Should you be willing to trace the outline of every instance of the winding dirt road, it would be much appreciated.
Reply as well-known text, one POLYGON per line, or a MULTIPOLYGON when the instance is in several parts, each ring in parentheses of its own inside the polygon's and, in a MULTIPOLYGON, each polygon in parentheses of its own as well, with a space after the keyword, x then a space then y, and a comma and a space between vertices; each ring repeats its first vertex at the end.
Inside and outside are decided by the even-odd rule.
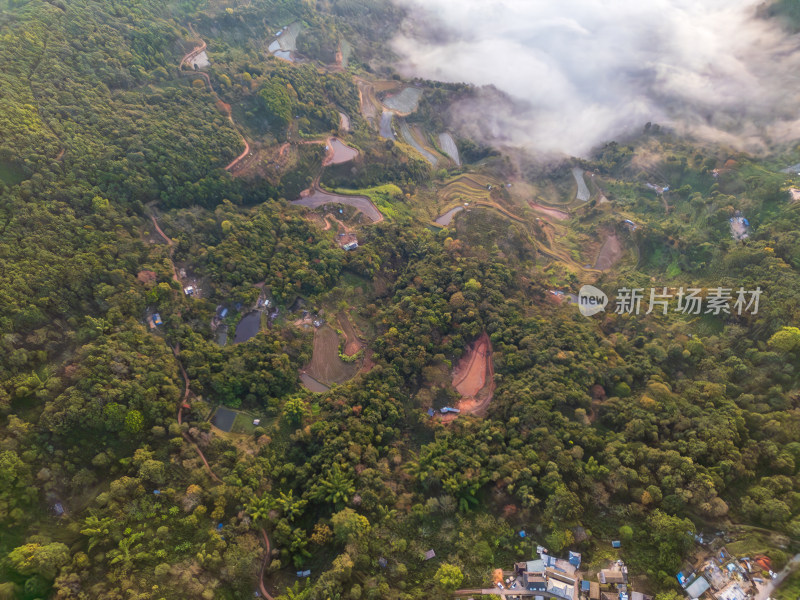
MULTIPOLYGON (((211 93, 215 98, 218 104, 227 114, 228 119, 240 136, 245 147, 244 151, 226 166, 225 170, 230 172, 236 168, 239 163, 251 154, 251 146, 239 127, 235 122, 232 116, 230 105, 224 102, 219 96, 213 86, 207 73, 193 70, 188 73, 191 75, 196 74, 203 77, 211 93)), ((183 67, 191 61, 198 55, 207 49, 207 43, 198 37, 200 44, 182 58, 179 65, 179 69, 183 73, 183 67)), ((189 28, 195 36, 197 34, 191 26, 189 28)))
MULTIPOLYGON (((260 532, 262 536, 265 548, 264 558, 259 575, 259 589, 263 597, 269 600, 274 600, 273 596, 267 591, 264 581, 264 572, 271 562, 271 543, 265 529, 261 527, 260 532)), ((178 343, 173 349, 173 353, 176 358, 178 365, 185 383, 185 391, 178 408, 177 419, 178 423, 182 425, 182 413, 184 404, 187 403, 190 395, 190 381, 187 373, 180 359, 180 347, 178 343)), ((189 437, 187 433, 182 432, 182 437, 191 444, 198 454, 204 464, 206 469, 213 480, 218 483, 223 483, 221 479, 214 473, 202 451, 196 443, 189 437)))

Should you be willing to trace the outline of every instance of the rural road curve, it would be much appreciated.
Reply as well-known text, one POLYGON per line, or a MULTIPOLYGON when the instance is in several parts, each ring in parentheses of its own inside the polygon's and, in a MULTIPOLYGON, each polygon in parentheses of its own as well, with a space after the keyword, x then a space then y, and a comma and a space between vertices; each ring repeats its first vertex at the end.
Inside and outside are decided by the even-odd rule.
POLYGON ((767 600, 771 595, 780 585, 788 575, 789 575, 800 566, 800 552, 792 558, 782 571, 780 571, 775 579, 766 582, 764 586, 760 588, 754 600, 767 600))

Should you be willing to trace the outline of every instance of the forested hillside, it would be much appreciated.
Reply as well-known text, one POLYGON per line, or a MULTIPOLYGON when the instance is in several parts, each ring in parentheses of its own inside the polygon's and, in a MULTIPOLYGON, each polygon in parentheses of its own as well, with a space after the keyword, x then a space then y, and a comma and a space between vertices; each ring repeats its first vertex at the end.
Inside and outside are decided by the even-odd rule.
POLYGON ((387 40, 403 12, 390 2, 0 0, 0 599, 120 600, 286 598, 313 600, 450 598, 455 588, 486 588, 495 569, 530 559, 539 543, 556 553, 577 550, 595 571, 609 559, 624 558, 643 590, 662 600, 680 597, 675 575, 696 548, 696 533, 725 531, 743 552, 764 553, 781 569, 800 541, 800 216, 800 174, 781 169, 800 160, 796 147, 760 159, 651 128, 625 144, 610 143, 589 158, 545 166, 453 134, 459 160, 445 147, 448 105, 475 92, 468 86, 404 80, 392 71, 387 40), (648 314, 630 315, 608 310, 589 319, 562 298, 590 282, 601 288, 730 288, 763 291, 758 313, 648 314), (385 107, 408 88, 423 94, 414 116, 385 107), (300 27, 294 50, 274 50, 293 23, 300 27), (464 393, 476 360, 485 360, 475 390, 464 393), (576 201, 576 181, 588 182, 591 200, 576 201), (730 233, 745 215, 748 236, 730 233), (203 49, 210 66, 191 66, 203 49), (340 161, 334 140, 353 153, 340 161), (610 541, 622 538, 623 549, 612 555, 610 541))

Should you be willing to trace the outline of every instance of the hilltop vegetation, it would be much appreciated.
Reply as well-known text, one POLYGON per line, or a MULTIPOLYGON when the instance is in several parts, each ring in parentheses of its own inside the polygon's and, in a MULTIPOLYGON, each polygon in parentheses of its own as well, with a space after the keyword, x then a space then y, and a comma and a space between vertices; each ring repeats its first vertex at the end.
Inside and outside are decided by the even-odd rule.
MULTIPOLYGON (((545 168, 511 161, 475 141, 459 140, 464 166, 434 169, 409 146, 381 138, 362 112, 356 78, 389 77, 386 41, 401 15, 393 3, 338 0, 329 3, 120 0, 0 0, 0 440, 0 599, 244 599, 263 583, 278 598, 417 599, 448 596, 454 585, 481 587, 496 567, 531 558, 537 543, 601 558, 624 526, 623 556, 646 590, 670 599, 677 586, 674 575, 693 548, 693 533, 744 524, 762 528, 764 549, 779 565, 800 539, 800 210, 788 190, 800 180, 779 170, 799 159, 796 149, 766 160, 690 143, 652 127, 628 144, 610 143, 590 158, 545 168), (586 280, 609 292, 624 287, 762 289, 759 313, 617 315, 612 308, 588 320, 551 291, 574 292, 586 280), (349 381, 314 394, 297 377, 313 356, 312 316, 333 330, 345 310, 364 349, 349 381), (486 418, 463 415, 446 425, 426 412, 458 401, 451 369, 484 331, 491 342, 495 392, 486 418), (290 202, 317 184, 342 194, 368 195, 385 219, 365 225, 350 207, 335 204, 308 212, 290 202), (246 435, 220 431, 207 420, 216 405, 245 409, 261 420, 246 435), (246 343, 219 346, 219 332, 253 309, 261 310, 262 330, 246 343), (296 64, 273 57, 266 49, 281 26, 303 21, 296 64), (360 152, 355 160, 322 169, 323 147, 334 133, 360 152), (603 241, 613 234, 625 249, 624 258, 604 272, 592 267, 603 241), (200 75, 179 63, 203 39, 212 65, 200 75), (448 228, 432 227, 436 211, 471 203, 448 228), (577 203, 571 169, 581 164, 592 199, 577 203), (732 240, 729 221, 738 210, 749 218, 749 238, 732 240), (343 38, 354 48, 347 70, 331 62, 343 38), (238 169, 225 169, 242 151, 242 136, 252 148, 238 169), (342 250, 344 235, 358 237, 357 250, 342 250)), ((418 81, 423 91, 418 112, 408 118, 429 133, 445 129, 444 108, 469 88, 418 81)))

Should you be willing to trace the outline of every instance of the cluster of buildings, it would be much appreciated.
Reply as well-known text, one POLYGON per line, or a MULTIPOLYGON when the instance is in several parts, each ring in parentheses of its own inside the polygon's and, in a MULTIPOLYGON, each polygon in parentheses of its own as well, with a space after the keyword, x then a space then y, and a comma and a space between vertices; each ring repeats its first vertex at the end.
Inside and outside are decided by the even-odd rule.
POLYGON ((764 556, 733 558, 724 547, 705 555, 693 566, 688 566, 675 576, 689 598, 695 600, 700 598, 718 600, 746 600, 758 594, 758 585, 765 583, 765 573, 769 574, 767 578, 774 577, 769 558, 764 556))
MULTIPOLYGON (((571 551, 563 558, 552 556, 546 548, 537 546, 537 559, 515 563, 512 571, 494 570, 493 588, 480 590, 482 595, 498 595, 504 598, 542 600, 652 600, 651 596, 634 590, 629 580, 627 567, 621 559, 612 562, 591 577, 586 571, 581 572, 581 554, 571 551)), ((706 545, 701 536, 695 536, 698 543, 705 546, 692 564, 688 561, 676 576, 688 600, 753 600, 770 580, 776 577, 768 556, 734 557, 728 552, 721 537, 706 545)), ((611 547, 620 549, 621 543, 614 540, 611 547)), ((525 532, 521 531, 520 536, 525 538, 525 532)))
POLYGON ((519 598, 532 598, 542 600, 549 598, 568 600, 652 600, 651 597, 631 589, 629 584, 627 567, 620 559, 598 573, 595 578, 584 578, 584 574, 580 571, 581 559, 580 553, 570 551, 565 559, 552 556, 544 547, 537 547, 538 559, 516 563, 513 571, 495 577, 495 585, 504 597, 519 598))

